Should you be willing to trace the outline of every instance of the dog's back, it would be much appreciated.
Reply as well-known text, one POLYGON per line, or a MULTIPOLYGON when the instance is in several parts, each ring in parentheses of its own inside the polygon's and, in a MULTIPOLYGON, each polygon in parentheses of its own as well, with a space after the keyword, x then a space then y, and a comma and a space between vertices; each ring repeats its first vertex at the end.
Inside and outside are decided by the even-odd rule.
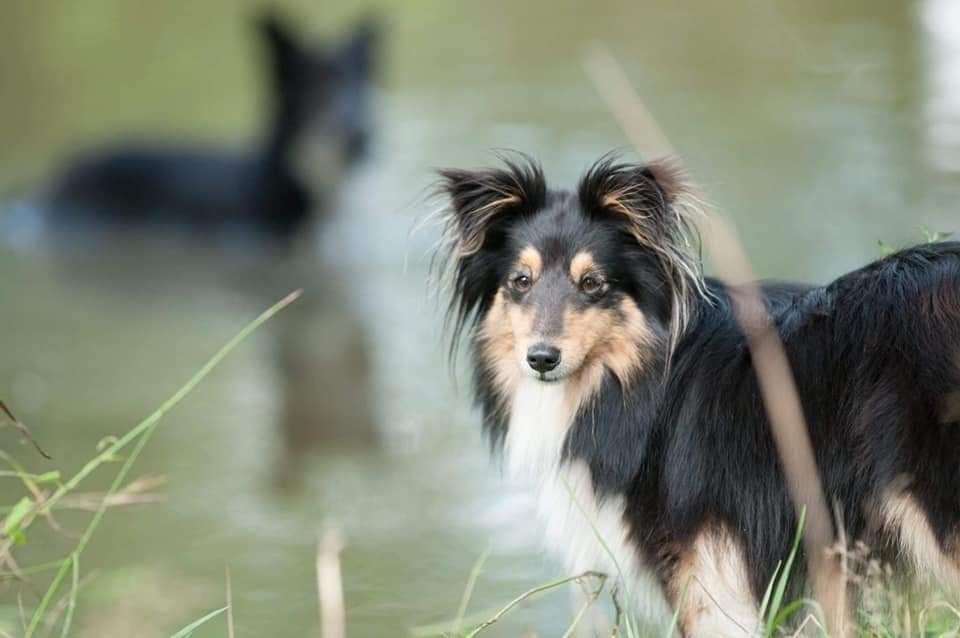
MULTIPOLYGON (((776 284, 763 287, 768 306, 790 361, 827 498, 838 506, 846 535, 867 543, 888 564, 898 565, 908 574, 919 567, 944 584, 960 588, 960 502, 955 498, 960 485, 960 278, 960 244, 947 242, 913 247, 845 275, 825 287, 776 284)), ((715 474, 728 472, 765 480, 779 472, 750 358, 738 345, 743 342, 724 298, 694 330, 676 371, 702 420, 725 424, 727 441, 753 442, 731 459, 716 458, 702 464, 715 474)), ((728 484, 699 485, 692 490, 710 502, 738 502, 744 517, 737 521, 744 534, 754 592, 762 592, 777 561, 787 554, 794 520, 782 518, 791 506, 785 490, 745 480, 728 484)), ((707 458, 711 450, 685 448, 684 454, 707 458)), ((694 461, 685 466, 686 473, 696 475, 690 468, 701 466, 694 461)))
MULTIPOLYGON (((872 513, 861 521, 888 562, 919 566, 944 584, 960 588, 960 502, 957 498, 960 483, 960 274, 960 242, 923 245, 899 253, 839 279, 825 290, 833 309, 826 334, 844 334, 844 340, 833 339, 829 358, 831 386, 809 387, 805 393, 811 422, 832 426, 830 431, 810 431, 823 450, 836 444, 838 434, 849 440, 855 472, 840 473, 837 463, 824 467, 824 473, 839 496, 869 484, 872 506, 863 509, 872 513), (856 399, 841 402, 841 396, 856 399)), ((858 512, 850 511, 847 516, 857 522, 858 512)))
POLYGON ((162 150, 154 146, 126 146, 101 152, 73 163, 55 186, 49 202, 54 213, 59 214, 65 223, 103 222, 119 226, 160 225, 183 225, 199 229, 224 226, 255 217, 260 167, 249 157, 205 152, 197 149, 171 147, 162 150))

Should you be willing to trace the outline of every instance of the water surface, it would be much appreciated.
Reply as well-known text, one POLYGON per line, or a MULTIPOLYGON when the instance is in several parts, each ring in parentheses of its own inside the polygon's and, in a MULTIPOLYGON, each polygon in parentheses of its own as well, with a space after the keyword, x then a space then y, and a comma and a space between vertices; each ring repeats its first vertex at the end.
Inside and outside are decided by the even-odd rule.
MULTIPOLYGON (((0 248, 0 396, 15 408, 66 471, 79 467, 103 437, 122 433, 158 405, 244 323, 295 287, 307 287, 299 306, 250 340, 165 421, 146 449, 135 473, 167 475, 166 503, 110 512, 81 562, 92 575, 83 589, 77 618, 80 636, 165 635, 222 602, 224 566, 231 567, 239 636, 315 635, 317 620, 313 562, 318 528, 333 522, 347 538, 343 567, 350 636, 392 636, 453 615, 472 563, 489 544, 494 549, 474 596, 473 610, 488 609, 561 572, 540 553, 529 498, 507 485, 487 457, 462 371, 451 373, 441 339, 441 310, 425 281, 436 228, 410 232, 434 204, 425 197, 435 166, 489 164, 492 148, 515 148, 539 157, 556 183, 569 185, 596 156, 626 144, 582 70, 584 48, 601 41, 621 59, 654 115, 713 200, 734 218, 760 275, 823 281, 879 255, 877 241, 906 245, 922 238, 918 227, 960 231, 954 208, 960 162, 960 53, 950 0, 911 4, 897 1, 603 2, 494 1, 481 3, 390 2, 380 5, 389 22, 376 148, 318 241, 319 263, 289 267, 269 258, 179 246, 174 261, 134 249, 90 255, 29 241, 0 248), (298 366, 321 360, 326 378, 308 398, 327 416, 324 430, 290 433, 283 427, 291 409, 290 356, 298 366)), ((75 149, 118 137, 188 139, 240 145, 254 134, 264 103, 257 99, 256 52, 248 19, 255 4, 224 2, 135 4, 97 0, 74 6, 52 1, 9 4, 0 27, 0 188, 10 194, 29 189, 75 149)), ((562 592, 523 609, 491 629, 490 635, 558 635, 571 610, 562 592)), ((329 34, 360 10, 343 2, 288 4, 306 30, 329 34)), ((73 542, 36 526, 21 553, 23 565, 68 552, 73 542)), ((17 590, 32 606, 44 581, 0 591, 7 629, 15 630, 17 590)), ((2 444, 39 471, 49 467, 2 429, 2 444)), ((80 530, 83 518, 63 516, 67 529, 80 530)), ((218 621, 196 635, 225 635, 218 621)), ((89 489, 103 488, 110 476, 101 472, 89 489)))

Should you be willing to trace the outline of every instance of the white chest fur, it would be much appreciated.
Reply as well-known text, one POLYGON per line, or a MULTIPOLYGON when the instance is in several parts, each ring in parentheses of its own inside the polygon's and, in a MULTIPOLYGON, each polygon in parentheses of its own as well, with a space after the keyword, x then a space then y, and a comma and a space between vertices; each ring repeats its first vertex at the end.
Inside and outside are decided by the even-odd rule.
POLYGON ((641 564, 638 553, 629 539, 629 530, 624 520, 624 502, 622 497, 608 497, 601 504, 596 497, 588 467, 583 461, 561 462, 564 441, 575 416, 576 404, 568 397, 563 383, 542 383, 532 379, 522 379, 514 396, 506 442, 507 461, 510 475, 531 485, 536 492, 538 513, 545 526, 547 547, 563 556, 565 568, 572 574, 593 570, 607 573, 612 579, 623 578, 622 589, 629 592, 638 614, 650 618, 669 616, 668 607, 652 575, 641 564))

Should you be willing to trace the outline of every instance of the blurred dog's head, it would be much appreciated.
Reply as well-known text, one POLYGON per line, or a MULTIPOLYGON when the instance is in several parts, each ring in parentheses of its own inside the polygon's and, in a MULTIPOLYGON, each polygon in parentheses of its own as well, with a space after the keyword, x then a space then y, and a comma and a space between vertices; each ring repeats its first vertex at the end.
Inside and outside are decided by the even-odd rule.
POLYGON ((286 159, 297 176, 312 190, 336 186, 346 168, 363 155, 368 146, 371 126, 372 95, 379 30, 377 22, 372 17, 361 21, 340 40, 331 44, 316 43, 308 46, 300 42, 291 27, 274 14, 259 18, 258 27, 267 46, 268 67, 275 104, 275 135, 283 146, 286 159))
POLYGON ((688 244, 689 228, 684 201, 689 193, 678 170, 668 162, 625 164, 606 158, 589 168, 575 191, 549 190, 539 167, 529 160, 507 161, 503 168, 473 171, 447 170, 441 173, 441 189, 449 199, 448 227, 453 274, 455 335, 476 324, 475 341, 478 364, 505 395, 525 376, 547 383, 576 378, 598 380, 608 370, 623 384, 664 361, 685 323, 691 296, 703 290, 699 262, 688 244))

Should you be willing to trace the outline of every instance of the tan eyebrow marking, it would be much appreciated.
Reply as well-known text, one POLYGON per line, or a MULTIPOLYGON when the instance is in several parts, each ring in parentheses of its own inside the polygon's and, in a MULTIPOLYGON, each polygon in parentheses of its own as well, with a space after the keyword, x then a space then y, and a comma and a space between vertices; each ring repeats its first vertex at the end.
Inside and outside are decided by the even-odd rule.
POLYGON ((539 278, 542 270, 542 259, 538 250, 532 246, 526 246, 520 253, 518 263, 519 266, 529 269, 531 277, 535 280, 539 278))
POLYGON ((587 251, 582 251, 577 253, 571 261, 570 266, 570 276, 574 282, 579 282, 584 275, 592 271, 598 269, 591 253, 587 251))

